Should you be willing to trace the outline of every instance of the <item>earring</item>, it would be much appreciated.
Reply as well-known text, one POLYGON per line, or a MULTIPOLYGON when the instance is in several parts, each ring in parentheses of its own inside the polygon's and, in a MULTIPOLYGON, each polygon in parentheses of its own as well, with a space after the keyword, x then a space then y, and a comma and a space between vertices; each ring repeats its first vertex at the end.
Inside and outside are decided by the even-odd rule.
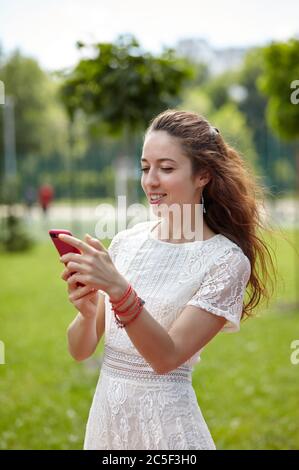
POLYGON ((203 213, 206 213, 206 210, 204 204, 204 198, 202 194, 201 198, 201 202, 203 207, 203 213))

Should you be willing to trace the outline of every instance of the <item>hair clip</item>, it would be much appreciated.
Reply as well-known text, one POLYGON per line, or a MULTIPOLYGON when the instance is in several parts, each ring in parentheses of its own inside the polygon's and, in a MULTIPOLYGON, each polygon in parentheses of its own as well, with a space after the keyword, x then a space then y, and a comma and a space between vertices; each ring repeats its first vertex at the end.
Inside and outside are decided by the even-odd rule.
POLYGON ((216 136, 215 135, 220 133, 218 129, 219 128, 213 127, 211 125, 210 129, 210 133, 211 131, 212 136, 216 136))

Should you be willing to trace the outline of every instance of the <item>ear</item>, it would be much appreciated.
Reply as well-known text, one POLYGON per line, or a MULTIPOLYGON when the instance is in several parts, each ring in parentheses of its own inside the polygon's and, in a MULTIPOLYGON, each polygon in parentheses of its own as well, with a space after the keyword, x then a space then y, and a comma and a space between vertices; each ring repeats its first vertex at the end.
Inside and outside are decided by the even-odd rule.
POLYGON ((195 182, 198 188, 203 188, 208 184, 211 179, 211 175, 210 174, 207 170, 204 170, 200 172, 195 176, 195 182))

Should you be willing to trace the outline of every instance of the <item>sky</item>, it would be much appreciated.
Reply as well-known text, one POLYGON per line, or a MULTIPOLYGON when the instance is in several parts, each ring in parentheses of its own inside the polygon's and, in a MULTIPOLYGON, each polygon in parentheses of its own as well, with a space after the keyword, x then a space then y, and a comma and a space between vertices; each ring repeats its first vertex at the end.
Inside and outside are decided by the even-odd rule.
POLYGON ((207 40, 212 47, 219 48, 231 46, 241 47, 246 46, 264 45, 273 40, 286 40, 295 35, 299 37, 299 0, 286 0, 275 3, 275 0, 156 0, 4 0, 0 0, 0 43, 6 55, 16 48, 20 49, 24 54, 36 58, 45 70, 56 70, 74 65, 81 56, 75 45, 78 40, 88 43, 107 41, 114 41, 120 34, 129 33, 134 34, 143 48, 154 53, 160 52, 164 46, 174 46, 178 40, 186 38, 199 38, 207 40))

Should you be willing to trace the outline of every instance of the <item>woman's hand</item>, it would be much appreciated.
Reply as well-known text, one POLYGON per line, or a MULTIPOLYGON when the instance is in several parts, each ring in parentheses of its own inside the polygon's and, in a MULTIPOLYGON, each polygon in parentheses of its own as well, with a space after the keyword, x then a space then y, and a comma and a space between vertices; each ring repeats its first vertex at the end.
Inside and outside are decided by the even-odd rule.
POLYGON ((108 252, 99 240, 86 235, 85 242, 69 235, 60 234, 59 238, 70 245, 79 249, 82 254, 68 253, 60 257, 60 261, 66 263, 68 271, 76 272, 67 279, 68 284, 79 282, 85 285, 96 290, 102 290, 113 297, 114 293, 125 289, 128 284, 118 271, 112 261, 108 252))
POLYGON ((61 276, 63 280, 67 282, 67 289, 68 287, 69 300, 74 306, 84 317, 89 318, 95 316, 96 312, 96 308, 98 300, 98 295, 97 291, 89 286, 77 286, 77 281, 69 282, 68 281, 71 275, 71 271, 66 267, 61 276))

